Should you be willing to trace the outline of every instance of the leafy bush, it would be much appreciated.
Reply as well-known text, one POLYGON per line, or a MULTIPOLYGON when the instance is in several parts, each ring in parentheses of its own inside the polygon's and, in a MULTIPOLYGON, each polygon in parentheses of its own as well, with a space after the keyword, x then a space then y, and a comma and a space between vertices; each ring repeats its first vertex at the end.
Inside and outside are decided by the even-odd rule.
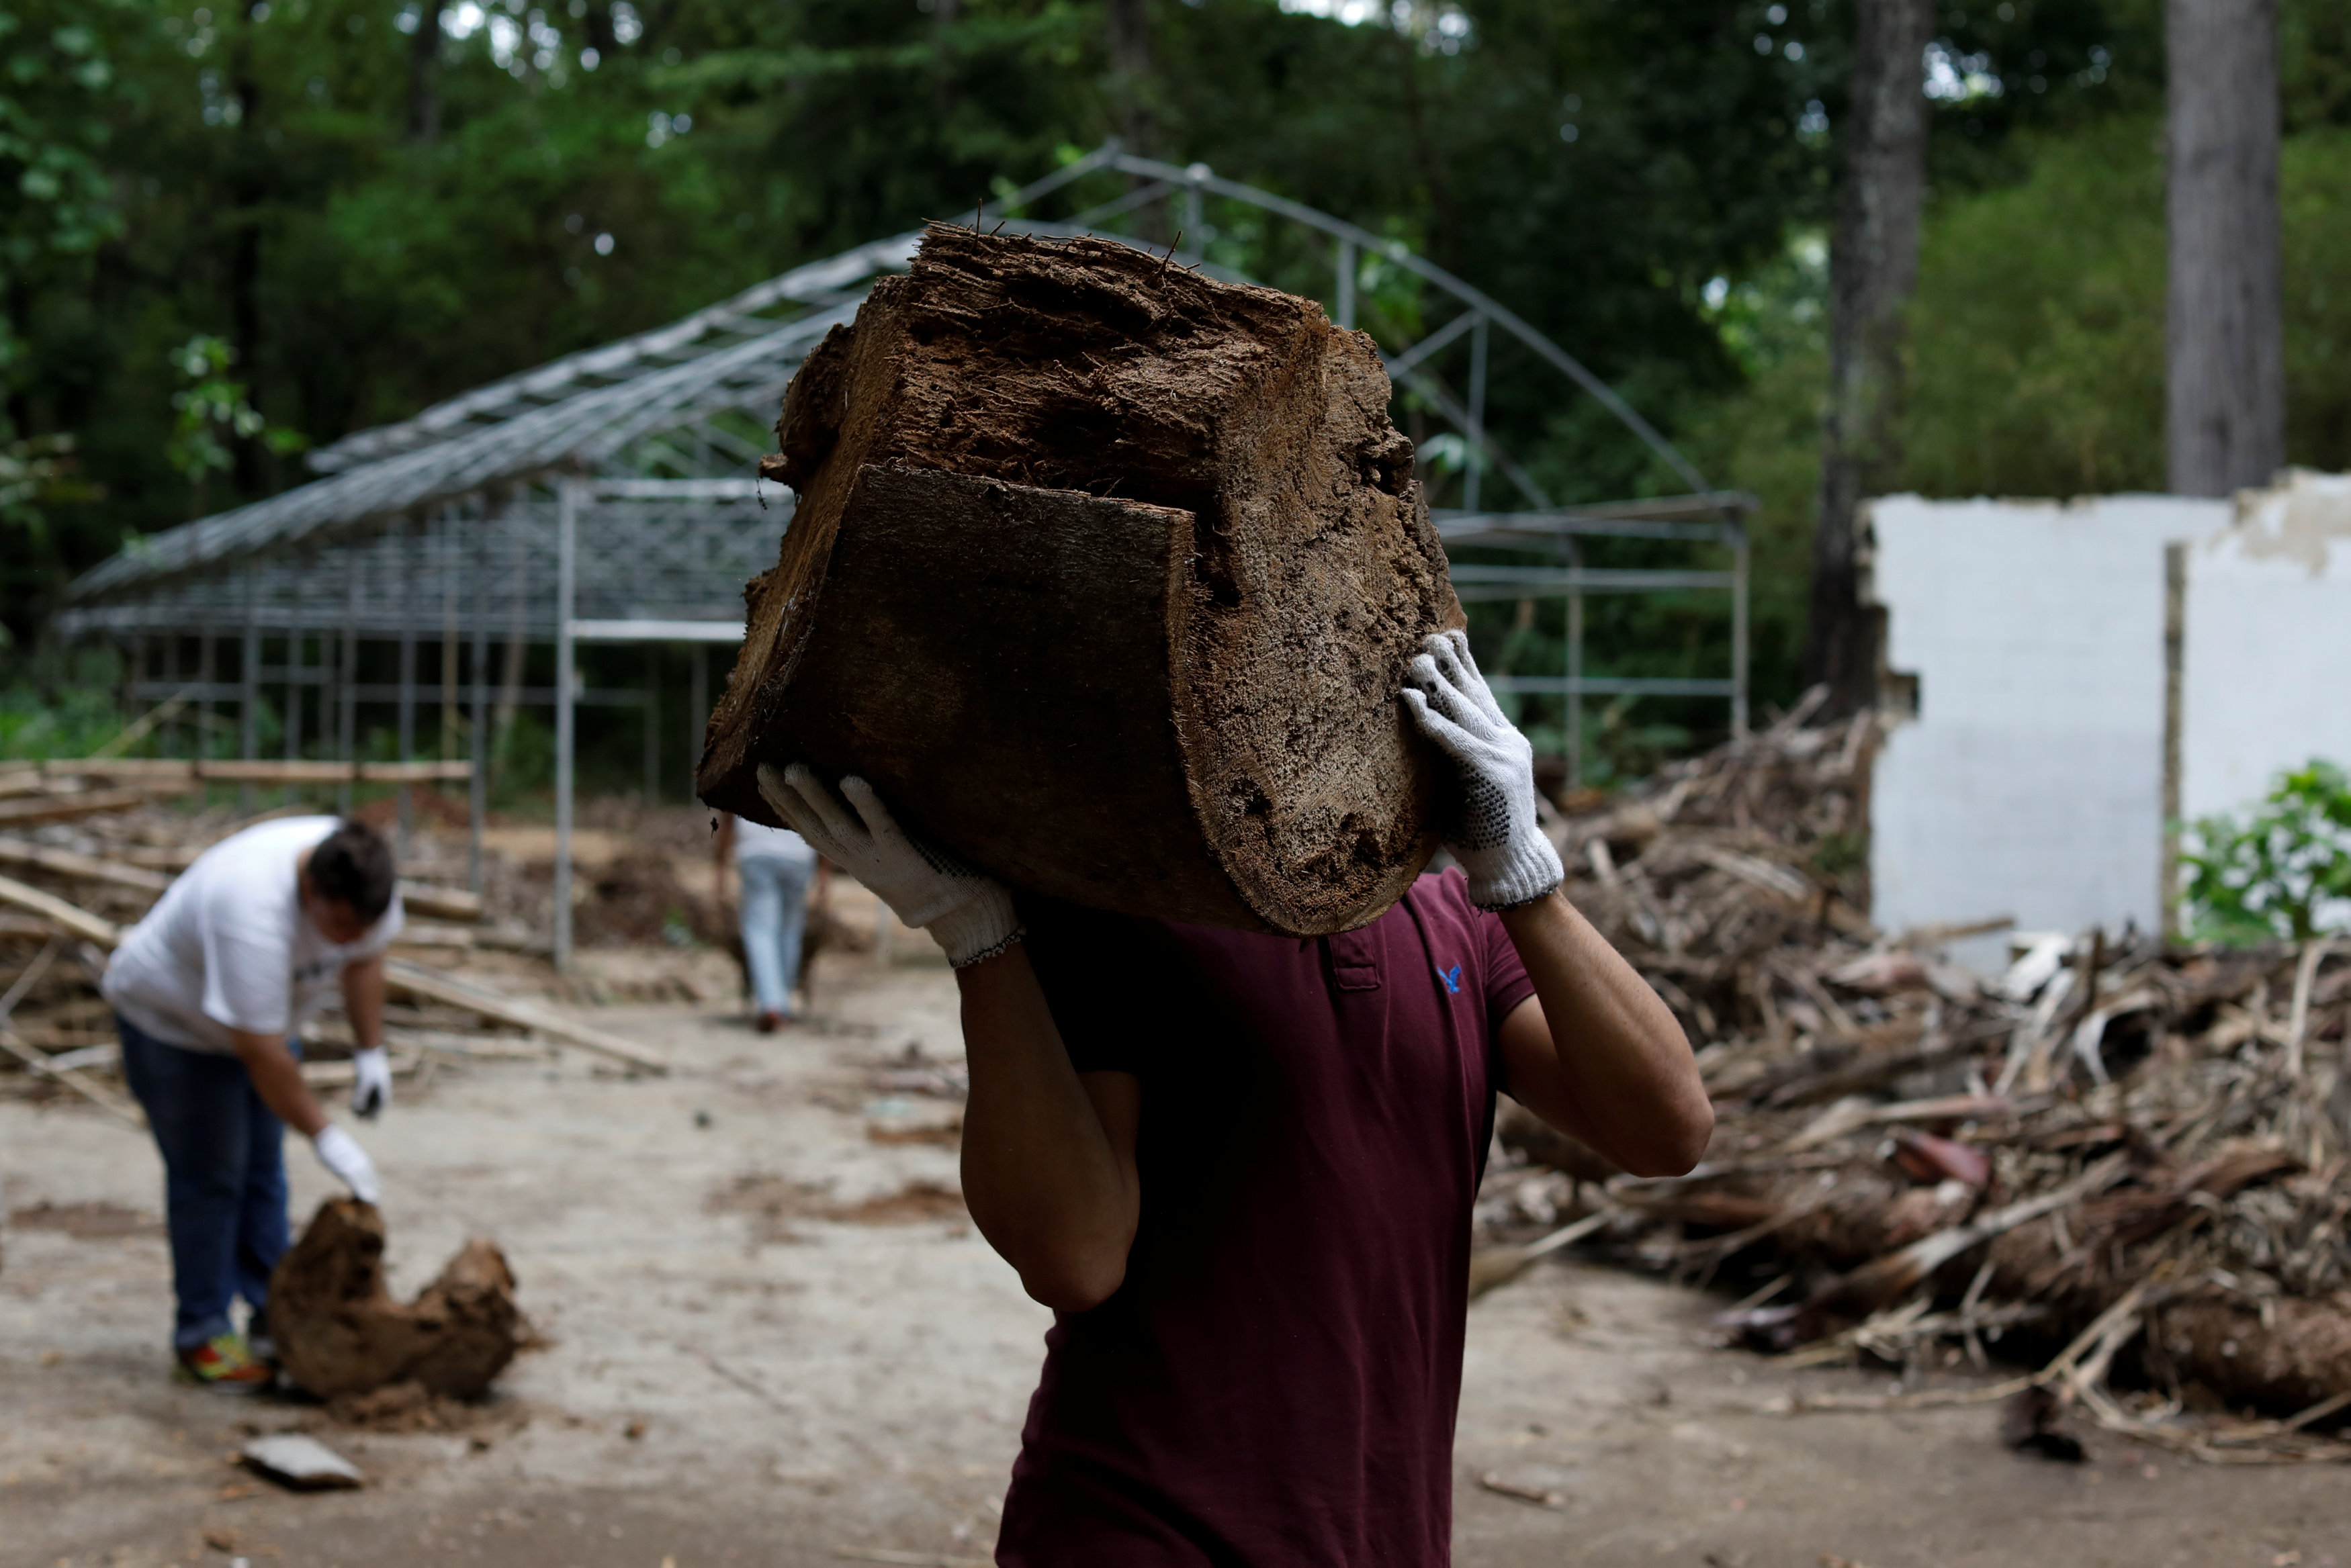
POLYGON ((2252 945, 2274 940, 2304 940, 2325 930, 2351 927, 2351 783, 2341 767, 2314 758, 2301 770, 2282 774, 2261 808, 2242 826, 2228 816, 2203 817, 2193 826, 2193 846, 2182 852, 2191 935, 2232 945, 2252 945))

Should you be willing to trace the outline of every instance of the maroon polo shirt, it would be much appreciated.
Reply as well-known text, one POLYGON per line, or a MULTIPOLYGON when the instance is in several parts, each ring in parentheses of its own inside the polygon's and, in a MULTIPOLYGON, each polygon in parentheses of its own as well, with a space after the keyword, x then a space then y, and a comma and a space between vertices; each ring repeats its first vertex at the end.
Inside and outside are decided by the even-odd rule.
POLYGON ((1533 989, 1499 919, 1471 906, 1458 871, 1424 877, 1377 922, 1343 936, 1302 940, 1150 921, 1024 900, 1030 957, 1076 1067, 1132 1073, 1141 1081, 1141 1220, 1121 1290, 1092 1312, 1057 1314, 1006 1504, 996 1561, 1006 1568, 1166 1568, 1200 1565, 1433 1568, 1449 1561, 1452 1445, 1462 1365, 1471 1210, 1491 1133, 1499 1023, 1533 989))

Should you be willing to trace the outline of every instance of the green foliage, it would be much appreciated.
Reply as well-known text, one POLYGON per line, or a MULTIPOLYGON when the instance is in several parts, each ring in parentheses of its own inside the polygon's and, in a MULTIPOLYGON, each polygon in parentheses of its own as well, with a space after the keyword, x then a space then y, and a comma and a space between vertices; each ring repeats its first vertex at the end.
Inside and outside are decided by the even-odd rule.
POLYGON ((234 463, 223 439, 260 438, 272 452, 283 456, 300 451, 308 443, 298 431, 270 425, 247 400, 246 385, 226 375, 235 355, 228 342, 217 337, 197 335, 172 354, 172 361, 190 384, 171 397, 178 418, 165 449, 168 461, 188 479, 200 497, 207 473, 229 472, 234 463))
POLYGON ((2351 923, 2351 779, 2336 765, 2314 759, 2302 769, 2281 774, 2261 808, 2241 824, 2223 815, 2199 819, 2179 860, 2188 876, 2184 892, 2193 936, 2233 945, 2253 945, 2269 940, 2303 940, 2351 923))
POLYGON ((115 701, 120 664, 110 649, 92 646, 68 658, 40 653, 21 661, 0 684, 0 758, 14 761, 86 756, 120 732, 123 721, 115 701))

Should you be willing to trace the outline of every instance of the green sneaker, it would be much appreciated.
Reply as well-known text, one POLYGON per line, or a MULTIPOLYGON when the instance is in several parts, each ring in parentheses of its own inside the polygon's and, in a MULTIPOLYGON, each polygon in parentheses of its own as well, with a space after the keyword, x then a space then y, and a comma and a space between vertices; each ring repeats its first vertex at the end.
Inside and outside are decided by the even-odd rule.
POLYGON ((244 1335, 225 1331, 200 1346, 179 1353, 180 1376, 199 1386, 225 1393, 251 1394, 269 1385, 273 1374, 254 1357, 244 1335))

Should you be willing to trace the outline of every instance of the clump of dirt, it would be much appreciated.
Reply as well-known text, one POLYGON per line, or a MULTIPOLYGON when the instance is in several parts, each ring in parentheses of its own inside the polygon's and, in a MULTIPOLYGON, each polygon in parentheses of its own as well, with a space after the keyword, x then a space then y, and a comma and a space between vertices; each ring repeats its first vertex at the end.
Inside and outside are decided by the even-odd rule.
POLYGON ((472 1239, 412 1303, 402 1305, 391 1297, 383 1278, 384 1225, 379 1210, 356 1199, 336 1199, 323 1203, 299 1241, 280 1261, 270 1284, 269 1324, 286 1370, 298 1385, 325 1399, 368 1395, 397 1383, 414 1382, 431 1394, 464 1399, 480 1396, 529 1339, 532 1333, 514 1300, 516 1282, 502 1252, 486 1239, 472 1239))
POLYGON ((967 1211, 960 1191, 953 1186, 928 1179, 914 1180, 897 1189, 852 1201, 839 1200, 822 1183, 795 1182, 773 1174, 753 1173, 739 1176, 710 1195, 705 1207, 712 1212, 747 1214, 752 1220, 756 1242, 790 1242, 802 1240, 790 1222, 810 1220, 872 1226, 909 1224, 965 1218, 967 1211))
POLYGON ((155 1216, 111 1203, 100 1201, 53 1204, 46 1200, 11 1212, 8 1217, 11 1227, 19 1231, 60 1232, 78 1240, 113 1240, 162 1233, 164 1226, 155 1216))
POLYGON ((469 1434, 489 1426, 519 1427, 527 1418, 513 1409, 477 1399, 468 1400, 436 1392, 416 1379, 404 1379, 368 1393, 340 1396, 329 1401, 326 1413, 338 1425, 375 1432, 392 1434, 443 1433, 469 1434))

